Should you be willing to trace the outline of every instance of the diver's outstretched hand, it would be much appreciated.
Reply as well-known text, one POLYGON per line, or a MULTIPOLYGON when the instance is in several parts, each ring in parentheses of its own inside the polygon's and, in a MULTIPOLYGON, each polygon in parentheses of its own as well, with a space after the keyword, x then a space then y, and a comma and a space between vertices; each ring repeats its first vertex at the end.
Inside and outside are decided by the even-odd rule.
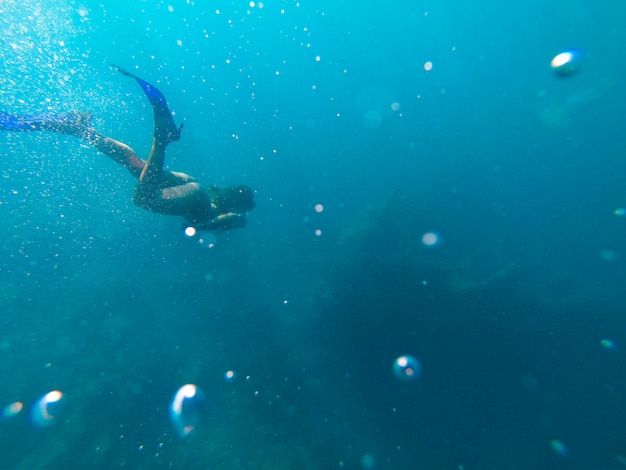
MULTIPOLYGON (((192 225, 196 230, 215 231, 226 231, 237 228, 243 228, 247 223, 247 217, 243 214, 230 212, 225 214, 221 214, 207 222, 200 225, 192 225)), ((185 228, 190 226, 185 224, 185 228)))

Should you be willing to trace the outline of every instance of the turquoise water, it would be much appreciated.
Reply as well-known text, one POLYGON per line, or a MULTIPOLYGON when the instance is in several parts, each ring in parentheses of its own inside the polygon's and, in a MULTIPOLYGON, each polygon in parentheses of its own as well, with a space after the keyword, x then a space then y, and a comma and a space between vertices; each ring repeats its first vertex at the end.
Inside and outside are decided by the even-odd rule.
POLYGON ((92 112, 97 129, 147 156, 152 140, 152 112, 138 85, 109 66, 116 63, 159 87, 184 129, 181 140, 169 145, 166 165, 212 185, 246 184, 255 190, 256 206, 242 230, 186 238, 182 220, 146 212, 132 205, 133 178, 125 170, 75 138, 49 133, 0 133, 1 174, 0 343, 0 408, 19 401, 23 411, 0 420, 0 468, 215 468, 238 469, 623 468, 626 464, 625 259, 624 61, 626 6, 617 0, 573 6, 563 1, 505 5, 500 2, 296 2, 106 1, 0 1, 0 109, 16 114, 78 110, 92 112), (197 384, 206 398, 195 430, 182 438, 168 416, 171 399, 184 384, 197 384), (551 57, 572 46, 584 51, 578 72, 561 78, 550 69, 551 57), (38 398, 55 389, 64 394, 46 427, 32 418, 38 398), (393 374, 394 359, 407 353, 418 358, 422 375, 415 381, 399 381, 393 374))

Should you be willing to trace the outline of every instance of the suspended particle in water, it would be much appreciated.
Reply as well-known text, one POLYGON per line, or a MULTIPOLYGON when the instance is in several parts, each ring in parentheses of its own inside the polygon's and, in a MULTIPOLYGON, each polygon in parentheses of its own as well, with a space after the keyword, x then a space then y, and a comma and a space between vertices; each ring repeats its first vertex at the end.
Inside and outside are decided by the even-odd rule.
POLYGON ((10 418, 15 416, 21 412, 23 408, 23 403, 21 402, 13 402, 4 407, 2 414, 3 419, 4 418, 10 418))
POLYGON ((383 116, 380 111, 376 110, 368 110, 363 116, 363 123, 366 128, 371 129, 378 128, 381 124, 383 120, 383 116))
POLYGON ((529 374, 523 376, 521 381, 523 386, 526 390, 530 392, 535 392, 541 389, 541 382, 536 376, 529 374))
POLYGON ((421 374, 421 365, 415 357, 408 355, 399 356, 394 362, 393 367, 393 373, 398 380, 407 382, 417 380, 421 374))
POLYGON ((558 440, 552 440, 550 443, 552 450, 558 455, 562 457, 566 457, 569 455, 569 451, 566 445, 560 441, 558 440))
POLYGON ((427 232, 422 235, 421 240, 422 244, 429 247, 433 247, 439 245, 441 242, 441 237, 438 233, 434 232, 427 232))
POLYGON ((376 466, 376 461, 372 454, 368 454, 361 455, 361 465, 363 469, 374 469, 376 466))
POLYGON ((203 247, 209 249, 211 249, 215 247, 217 240, 216 236, 212 233, 208 232, 204 232, 202 236, 198 238, 198 244, 203 247))
POLYGON ((602 339, 600 342, 602 347, 608 350, 615 350, 617 349, 617 345, 616 344, 613 340, 607 339, 602 339))
POLYGON ((582 61, 582 52, 577 49, 568 49, 556 55, 551 61, 551 68, 559 77, 568 77, 578 72, 582 61))
POLYGON ((614 250, 606 249, 602 250, 599 254, 600 258, 605 261, 610 262, 616 261, 618 258, 618 254, 614 250))
POLYGON ((33 406, 31 413, 31 419, 34 425, 41 427, 45 427, 51 425, 58 417, 62 410, 65 400, 63 399, 64 395, 61 391, 55 390, 47 393, 38 399, 33 406))
POLYGON ((175 429, 181 437, 185 437, 192 433, 198 426, 206 410, 206 401, 203 393, 195 384, 186 384, 179 389, 174 396, 170 405, 170 419, 175 429))
POLYGON ((236 377, 236 373, 232 370, 228 370, 224 375, 224 377, 225 381, 229 382, 233 382, 234 381, 236 377))

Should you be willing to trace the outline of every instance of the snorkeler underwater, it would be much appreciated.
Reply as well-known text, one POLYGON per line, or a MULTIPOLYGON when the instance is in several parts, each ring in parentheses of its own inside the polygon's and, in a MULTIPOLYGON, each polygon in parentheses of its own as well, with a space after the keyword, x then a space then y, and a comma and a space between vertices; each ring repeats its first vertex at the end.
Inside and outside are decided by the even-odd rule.
POLYGON ((218 231, 244 227, 247 221, 246 213, 255 207, 253 190, 246 185, 235 185, 223 188, 215 186, 202 186, 192 177, 184 173, 164 170, 166 148, 172 142, 180 139, 183 124, 176 126, 164 96, 156 87, 118 66, 111 64, 119 72, 137 81, 151 104, 154 116, 154 134, 151 151, 146 160, 141 159, 130 146, 101 134, 92 127, 92 116, 87 113, 75 111, 60 113, 45 113, 19 116, 0 111, 0 130, 17 132, 46 131, 77 137, 127 169, 138 181, 134 191, 133 202, 139 207, 158 214, 183 216, 187 228, 191 227, 195 230, 218 231))

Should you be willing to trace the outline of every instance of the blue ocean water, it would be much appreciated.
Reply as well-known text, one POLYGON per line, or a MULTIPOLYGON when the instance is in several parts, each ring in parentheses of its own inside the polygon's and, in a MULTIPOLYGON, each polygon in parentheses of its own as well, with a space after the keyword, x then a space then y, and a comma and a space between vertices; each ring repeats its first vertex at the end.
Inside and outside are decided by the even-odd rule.
POLYGON ((16 114, 78 110, 91 112, 100 132, 127 143, 145 158, 150 150, 153 122, 149 105, 137 84, 109 66, 114 62, 159 87, 184 129, 181 140, 169 145, 166 165, 212 185, 246 184, 255 190, 256 206, 242 230, 186 238, 181 220, 144 211, 132 205, 133 177, 122 168, 74 137, 42 132, 0 134, 0 206, 3 253, 0 264, 0 408, 19 401, 23 411, 0 420, 0 468, 450 469, 497 468, 626 468, 626 298, 625 93, 626 5, 618 0, 599 2, 421 2, 199 1, 113 1, 25 0, 0 2, 0 110, 16 114), (206 398, 196 430, 181 438, 168 416, 171 399, 184 384, 197 384, 206 398), (549 68, 552 56, 574 46, 584 53, 577 73, 562 78, 549 68), (48 427, 32 420, 38 398, 56 389, 64 396, 48 427), (417 381, 400 381, 393 375, 393 360, 406 353, 416 357, 423 368, 417 381))

